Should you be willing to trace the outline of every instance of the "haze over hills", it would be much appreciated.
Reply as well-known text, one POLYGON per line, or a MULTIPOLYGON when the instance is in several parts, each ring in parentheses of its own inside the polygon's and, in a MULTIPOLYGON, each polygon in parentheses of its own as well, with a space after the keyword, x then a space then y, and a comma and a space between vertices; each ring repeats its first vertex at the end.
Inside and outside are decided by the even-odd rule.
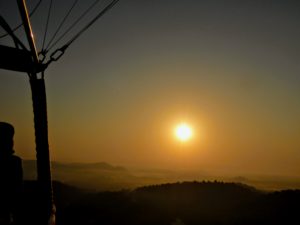
MULTIPOLYGON (((226 175, 215 174, 201 171, 183 170, 164 170, 156 169, 134 168, 127 168, 119 166, 114 166, 108 163, 103 162, 93 163, 68 163, 52 162, 52 172, 53 180, 59 181, 69 185, 72 185, 83 189, 97 191, 115 191, 125 189, 132 189, 143 186, 184 181, 200 181, 205 180, 209 181, 220 180, 228 182, 234 182, 248 184, 262 190, 300 189, 300 177, 259 176, 254 176, 254 175, 241 176, 236 174, 226 175)), ((32 160, 23 160, 24 180, 36 180, 36 161, 32 160)))

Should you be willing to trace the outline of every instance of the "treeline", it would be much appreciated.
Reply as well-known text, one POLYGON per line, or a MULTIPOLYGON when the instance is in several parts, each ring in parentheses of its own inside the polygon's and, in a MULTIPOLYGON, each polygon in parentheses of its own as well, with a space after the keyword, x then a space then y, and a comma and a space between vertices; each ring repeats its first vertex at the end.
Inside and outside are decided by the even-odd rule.
MULTIPOLYGON (((169 184, 156 185, 138 188, 132 191, 128 191, 88 193, 79 189, 56 182, 54 184, 55 201, 57 206, 57 225, 64 225, 68 224, 77 225, 124 225, 206 225, 254 225, 262 224, 266 225, 277 224, 299 224, 300 200, 300 190, 289 190, 277 192, 262 192, 252 187, 237 183, 209 182, 184 182, 169 184)), ((27 186, 27 198, 31 199, 26 210, 23 211, 29 215, 34 216, 34 208, 37 207, 34 202, 34 185, 31 181, 24 186, 27 186)))

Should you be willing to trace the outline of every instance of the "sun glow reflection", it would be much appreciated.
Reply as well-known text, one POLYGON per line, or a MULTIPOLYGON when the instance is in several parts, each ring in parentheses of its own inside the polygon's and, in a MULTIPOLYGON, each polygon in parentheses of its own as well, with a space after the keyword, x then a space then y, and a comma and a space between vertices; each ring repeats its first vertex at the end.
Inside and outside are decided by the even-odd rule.
POLYGON ((177 125, 175 129, 175 135, 180 141, 185 142, 191 139, 193 135, 193 131, 191 127, 187 124, 186 123, 182 123, 178 125, 177 125))

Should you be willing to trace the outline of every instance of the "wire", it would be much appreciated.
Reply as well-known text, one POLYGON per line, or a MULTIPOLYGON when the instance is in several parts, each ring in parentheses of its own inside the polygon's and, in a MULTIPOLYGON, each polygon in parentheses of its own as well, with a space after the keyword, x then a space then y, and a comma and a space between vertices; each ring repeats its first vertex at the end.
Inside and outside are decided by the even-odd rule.
POLYGON ((48 16, 47 17, 45 30, 44 35, 42 47, 42 53, 44 49, 44 46, 45 42, 48 29, 49 22, 51 13, 52 5, 53 1, 51 0, 50 1, 48 12, 48 16))
POLYGON ((93 9, 94 6, 99 3, 100 0, 95 0, 90 7, 86 9, 84 13, 82 13, 78 19, 61 35, 46 51, 47 52, 53 48, 71 29, 73 29, 74 26, 84 18, 82 17, 85 17, 90 10, 93 9))
MULTIPOLYGON (((29 15, 30 18, 35 12, 38 8, 40 4, 42 1, 43 0, 40 0, 35 6, 29 15)), ((21 24, 20 24, 14 28, 13 27, 12 32, 14 32, 20 28, 23 24, 22 22, 21 24)), ((9 33, 5 33, 7 34, 0 35, 0 38, 3 38, 7 36, 8 34, 9 36, 9 33)))
POLYGON ((54 34, 51 38, 45 49, 46 49, 50 46, 57 34, 60 30, 63 25, 74 8, 78 2, 80 0, 75 0, 73 3, 73 4, 69 10, 66 15, 61 22, 54 34))

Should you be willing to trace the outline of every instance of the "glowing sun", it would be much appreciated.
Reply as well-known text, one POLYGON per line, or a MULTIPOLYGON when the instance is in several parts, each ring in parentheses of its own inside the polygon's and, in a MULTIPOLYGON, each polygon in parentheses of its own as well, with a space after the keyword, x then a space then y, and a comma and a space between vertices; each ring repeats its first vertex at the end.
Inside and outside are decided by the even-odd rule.
POLYGON ((193 131, 191 127, 187 124, 186 123, 182 123, 178 125, 177 125, 175 129, 175 135, 180 141, 185 142, 191 139, 193 135, 193 131))

